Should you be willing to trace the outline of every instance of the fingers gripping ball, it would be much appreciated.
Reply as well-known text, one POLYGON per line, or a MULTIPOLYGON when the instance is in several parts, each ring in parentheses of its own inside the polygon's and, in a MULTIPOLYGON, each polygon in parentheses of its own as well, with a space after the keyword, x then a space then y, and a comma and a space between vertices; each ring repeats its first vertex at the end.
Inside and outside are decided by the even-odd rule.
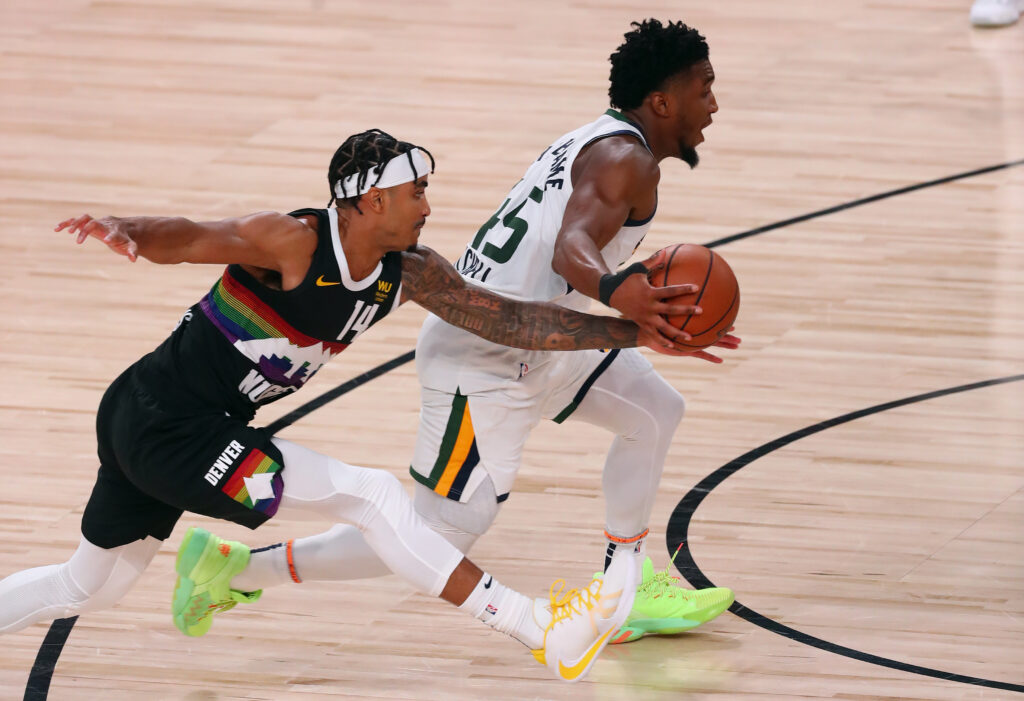
POLYGON ((666 316, 666 320, 675 327, 685 331, 692 336, 692 340, 679 344, 698 350, 712 345, 725 335, 734 323, 740 306, 740 293, 738 283, 732 270, 723 258, 706 247, 694 244, 675 244, 659 251, 646 262, 649 268, 664 264, 649 273, 650 284, 658 287, 683 284, 694 284, 700 287, 695 294, 680 296, 667 301, 702 307, 702 315, 666 316))

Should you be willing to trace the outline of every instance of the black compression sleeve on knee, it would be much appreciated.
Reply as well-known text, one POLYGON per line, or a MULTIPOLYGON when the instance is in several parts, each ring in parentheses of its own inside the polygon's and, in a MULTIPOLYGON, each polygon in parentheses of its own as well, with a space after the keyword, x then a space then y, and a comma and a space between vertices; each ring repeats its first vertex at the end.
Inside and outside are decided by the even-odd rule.
POLYGON ((640 273, 645 275, 649 272, 647 268, 643 263, 637 262, 614 274, 610 273, 602 276, 599 281, 599 298, 601 302, 607 306, 610 306, 610 298, 614 292, 625 280, 629 276, 640 273))

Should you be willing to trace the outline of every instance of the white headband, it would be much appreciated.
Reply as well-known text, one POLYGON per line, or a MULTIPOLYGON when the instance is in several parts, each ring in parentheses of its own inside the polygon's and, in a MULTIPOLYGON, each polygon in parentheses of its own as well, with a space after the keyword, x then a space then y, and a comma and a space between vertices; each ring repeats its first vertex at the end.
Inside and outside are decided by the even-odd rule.
POLYGON ((408 154, 404 153, 394 157, 387 162, 379 179, 376 177, 381 168, 380 164, 371 167, 368 171, 360 171, 337 182, 334 189, 335 195, 338 199, 346 199, 364 194, 374 187, 383 189, 413 181, 428 174, 431 170, 419 149, 413 149, 408 154), (359 179, 365 175, 365 181, 361 188, 357 186, 359 179), (412 162, 410 166, 410 155, 412 162))

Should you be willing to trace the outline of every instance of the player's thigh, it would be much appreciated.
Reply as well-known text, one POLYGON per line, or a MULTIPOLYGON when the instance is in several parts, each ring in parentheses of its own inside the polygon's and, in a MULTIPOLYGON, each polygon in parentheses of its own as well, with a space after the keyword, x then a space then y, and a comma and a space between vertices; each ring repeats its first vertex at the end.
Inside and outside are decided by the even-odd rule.
POLYGON ((622 435, 628 435, 653 428, 656 432, 675 430, 684 413, 685 401, 678 391, 656 372, 650 362, 636 349, 623 349, 614 359, 586 382, 586 393, 582 395, 569 419, 598 426, 622 435))
POLYGON ((98 472, 97 479, 84 511, 81 524, 82 534, 89 543, 104 549, 115 548, 151 537, 161 541, 168 538, 183 511, 148 495, 127 480, 116 466, 102 465, 98 472))
POLYGON ((542 400, 531 384, 511 384, 508 388, 464 395, 458 391, 450 393, 428 388, 422 388, 420 421, 411 469, 413 478, 443 497, 457 501, 467 501, 489 475, 500 501, 506 499, 521 463, 523 448, 530 432, 540 420, 542 400))
POLYGON ((128 456, 123 462, 124 472, 135 486, 151 497, 171 507, 256 528, 276 513, 283 493, 284 459, 265 430, 247 426, 244 421, 223 414, 179 415, 154 412, 147 422, 140 424, 130 447, 122 445, 117 453, 128 456))
POLYGON ((610 350, 586 350, 563 353, 556 356, 556 362, 546 369, 545 383, 547 388, 542 408, 542 416, 557 423, 563 423, 575 414, 578 408, 586 399, 595 383, 615 366, 624 350, 620 349, 610 350))

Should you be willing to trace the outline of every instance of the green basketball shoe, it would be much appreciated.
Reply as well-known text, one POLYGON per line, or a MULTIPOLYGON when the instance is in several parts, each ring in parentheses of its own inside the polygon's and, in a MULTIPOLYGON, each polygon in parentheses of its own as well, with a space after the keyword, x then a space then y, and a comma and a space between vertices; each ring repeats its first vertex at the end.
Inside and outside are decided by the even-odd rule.
POLYGON ((245 568, 250 558, 250 549, 242 543, 224 540, 201 528, 189 528, 179 549, 176 561, 177 576, 172 605, 172 614, 175 625, 183 633, 190 636, 203 636, 211 627, 213 614, 231 609, 238 603, 251 603, 259 599, 262 591, 247 593, 231 589, 229 585, 233 577, 245 568))
POLYGON ((669 574, 669 568, 656 573, 651 560, 648 556, 643 562, 642 577, 631 611, 622 627, 611 637, 610 644, 619 644, 634 641, 647 635, 664 635, 677 634, 694 628, 713 619, 725 611, 734 602, 734 593, 728 588, 709 588, 698 590, 690 590, 680 586, 680 579, 669 574))

